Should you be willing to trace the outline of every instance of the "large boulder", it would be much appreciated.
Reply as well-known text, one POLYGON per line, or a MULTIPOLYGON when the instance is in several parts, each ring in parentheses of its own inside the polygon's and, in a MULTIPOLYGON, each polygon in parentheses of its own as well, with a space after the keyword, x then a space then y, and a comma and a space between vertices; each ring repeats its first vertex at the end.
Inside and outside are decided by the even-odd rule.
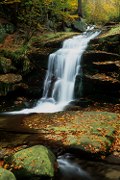
POLYGON ((1 168, 0 169, 0 180, 16 180, 16 179, 13 173, 5 169, 1 168))
POLYGON ((7 93, 16 89, 20 87, 21 86, 23 86, 23 84, 20 84, 22 80, 22 76, 18 74, 8 73, 10 74, 4 74, 0 75, 0 96, 4 96, 8 94, 7 93))
POLYGON ((20 151, 9 157, 5 159, 5 162, 10 166, 8 167, 13 169, 12 170, 16 176, 16 177, 21 178, 29 177, 29 178, 37 176, 52 177, 54 176, 54 164, 56 159, 53 153, 45 147, 41 145, 37 145, 32 147, 31 147, 20 151))

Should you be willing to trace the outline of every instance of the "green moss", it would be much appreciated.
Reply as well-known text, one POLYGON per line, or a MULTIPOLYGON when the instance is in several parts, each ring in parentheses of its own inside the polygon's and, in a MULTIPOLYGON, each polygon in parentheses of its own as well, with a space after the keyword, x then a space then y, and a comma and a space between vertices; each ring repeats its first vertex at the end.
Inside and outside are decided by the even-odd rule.
POLYGON ((97 138, 91 135, 92 136, 83 135, 80 140, 80 146, 84 147, 88 147, 91 146, 95 149, 99 149, 98 150, 102 148, 104 148, 106 150, 110 147, 112 143, 108 138, 100 136, 97 138))
POLYGON ((2 168, 0 168, 0 180, 16 180, 15 176, 14 175, 14 174, 9 171, 2 168))
POLYGON ((68 144, 72 145, 76 145, 78 140, 77 138, 76 138, 72 135, 68 135, 67 140, 68 144))
POLYGON ((11 70, 15 70, 16 72, 16 69, 18 74, 18 72, 22 72, 26 73, 29 72, 30 66, 30 61, 28 57, 27 56, 27 50, 30 48, 26 45, 27 46, 23 45, 25 46, 21 46, 18 50, 12 51, 5 49, 1 50, 0 53, 3 58, 2 64, 2 66, 0 62, 0 70, 3 71, 3 69, 5 72, 9 70, 8 68, 11 68, 11 70), (7 66, 10 64, 6 63, 5 59, 8 59, 6 58, 11 59, 12 66, 11 67, 7 66), (4 62, 4 69, 3 68, 3 60, 4 62))
POLYGON ((28 71, 29 73, 30 67, 30 60, 26 57, 25 56, 23 63, 23 72, 27 73, 28 71))
POLYGON ((27 177, 38 176, 46 176, 53 177, 54 175, 54 167, 55 157, 53 153, 45 147, 40 145, 36 145, 36 146, 22 150, 16 153, 12 156, 9 157, 5 159, 5 162, 9 164, 14 164, 13 170, 11 170, 15 173, 16 177, 22 178, 29 176, 27 177), (19 167, 17 171, 15 167, 19 167))
POLYGON ((118 26, 113 27, 107 32, 100 36, 100 38, 103 37, 101 38, 111 36, 115 35, 120 34, 120 25, 116 25, 118 26))
POLYGON ((0 56, 0 73, 6 73, 12 71, 10 70, 15 70, 15 68, 12 64, 12 61, 11 60, 4 57, 0 56))
POLYGON ((43 46, 44 46, 48 43, 50 43, 64 40, 65 39, 73 36, 78 34, 80 33, 70 32, 59 32, 55 33, 48 33, 36 38, 36 37, 31 39, 32 44, 33 43, 36 42, 40 42, 40 45, 43 46))

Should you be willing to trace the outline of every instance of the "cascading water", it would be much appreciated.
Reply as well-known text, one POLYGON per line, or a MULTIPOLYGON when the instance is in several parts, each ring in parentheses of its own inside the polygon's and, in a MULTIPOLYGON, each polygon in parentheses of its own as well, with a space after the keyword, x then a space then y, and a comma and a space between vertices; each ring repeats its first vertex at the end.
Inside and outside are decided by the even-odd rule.
POLYGON ((57 160, 59 169, 59 174, 57 178, 59 180, 92 180, 92 179, 88 173, 81 168, 78 164, 73 161, 75 160, 71 160, 71 155, 69 154, 64 154, 66 155, 59 156, 57 160))
POLYGON ((86 32, 81 35, 79 35, 64 41, 63 44, 62 48, 55 52, 51 54, 50 54, 49 58, 48 69, 45 80, 44 85, 43 97, 39 100, 36 106, 30 109, 24 109, 20 111, 9 112, 13 114, 18 114, 22 113, 25 114, 32 113, 37 112, 35 113, 44 112, 42 113, 49 112, 55 112, 62 111, 67 104, 74 99, 74 90, 75 78, 78 73, 79 73, 80 69, 80 63, 81 57, 87 46, 90 40, 96 37, 99 33, 100 32, 86 32))

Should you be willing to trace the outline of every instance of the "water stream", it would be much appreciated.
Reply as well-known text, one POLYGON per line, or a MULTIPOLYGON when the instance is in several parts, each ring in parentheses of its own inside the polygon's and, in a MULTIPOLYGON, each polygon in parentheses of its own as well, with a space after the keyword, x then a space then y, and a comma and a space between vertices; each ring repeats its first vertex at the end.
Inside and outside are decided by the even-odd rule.
POLYGON ((61 180, 92 180, 92 179, 89 174, 85 171, 75 162, 73 162, 75 161, 71 159, 71 154, 65 154, 63 155, 58 157, 58 160, 59 174, 58 176, 60 176, 56 179, 61 180))
POLYGON ((68 105, 70 101, 74 100, 74 91, 75 79, 76 75, 81 71, 80 64, 81 58, 90 40, 96 37, 99 33, 98 31, 94 32, 89 31, 82 34, 66 40, 63 43, 63 44, 62 48, 55 52, 49 55, 48 68, 46 75, 46 77, 44 83, 44 87, 43 96, 37 103, 35 107, 28 109, 24 109, 20 111, 8 112, 11 114, 22 114, 37 113, 41 113, 39 112, 45 113, 49 112, 51 113, 55 112, 62 111, 66 105, 68 105))

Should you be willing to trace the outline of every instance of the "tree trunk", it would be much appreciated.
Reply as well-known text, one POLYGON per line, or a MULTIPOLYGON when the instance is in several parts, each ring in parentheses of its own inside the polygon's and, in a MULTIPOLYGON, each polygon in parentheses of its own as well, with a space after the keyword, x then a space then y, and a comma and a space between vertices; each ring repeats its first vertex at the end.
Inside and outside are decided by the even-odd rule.
POLYGON ((82 0, 78 0, 78 15, 79 17, 83 17, 82 10, 82 0))

